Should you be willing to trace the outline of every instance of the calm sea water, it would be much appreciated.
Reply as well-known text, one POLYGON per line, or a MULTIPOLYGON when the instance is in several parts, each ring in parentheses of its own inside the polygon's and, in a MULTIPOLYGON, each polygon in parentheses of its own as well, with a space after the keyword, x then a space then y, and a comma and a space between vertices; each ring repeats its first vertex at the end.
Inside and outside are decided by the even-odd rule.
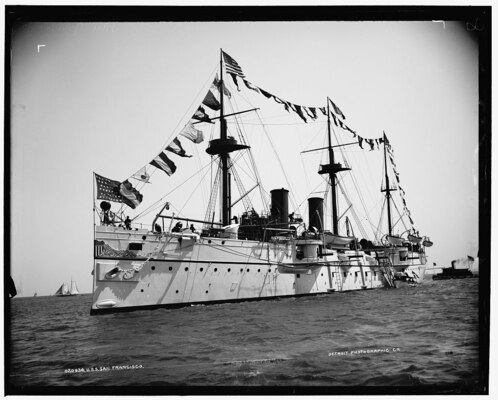
POLYGON ((477 390, 479 369, 478 300, 478 278, 449 281, 429 281, 416 287, 328 294, 322 296, 207 306, 198 306, 172 310, 164 309, 95 316, 89 316, 91 295, 63 298, 52 297, 18 298, 11 300, 10 382, 14 388, 49 386, 69 387, 106 386, 205 386, 256 387, 263 386, 294 387, 405 387, 420 388, 440 385, 477 390))

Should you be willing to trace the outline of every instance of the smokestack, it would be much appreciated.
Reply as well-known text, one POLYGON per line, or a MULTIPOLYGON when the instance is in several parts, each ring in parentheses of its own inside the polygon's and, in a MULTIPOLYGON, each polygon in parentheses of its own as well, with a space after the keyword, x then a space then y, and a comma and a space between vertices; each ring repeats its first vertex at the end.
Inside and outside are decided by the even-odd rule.
POLYGON ((271 191, 271 217, 273 221, 284 224, 288 223, 289 218, 288 217, 288 195, 289 191, 283 188, 281 189, 275 189, 271 191))
POLYGON ((308 199, 309 219, 309 228, 313 227, 317 228, 319 232, 323 231, 323 199, 318 197, 313 197, 308 199))

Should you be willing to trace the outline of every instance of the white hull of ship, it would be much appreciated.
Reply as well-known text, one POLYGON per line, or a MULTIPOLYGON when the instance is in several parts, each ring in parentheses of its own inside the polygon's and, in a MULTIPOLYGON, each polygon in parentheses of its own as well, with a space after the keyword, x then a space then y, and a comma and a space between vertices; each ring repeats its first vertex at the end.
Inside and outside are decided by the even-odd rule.
POLYGON ((313 295, 345 291, 382 288, 388 285, 384 270, 374 261, 366 259, 362 252, 346 251, 338 259, 337 254, 318 256, 318 241, 304 240, 291 240, 286 243, 203 237, 192 235, 170 234, 157 235, 146 231, 126 231, 119 228, 97 227, 96 237, 97 243, 93 275, 94 281, 92 313, 124 311, 143 308, 174 307, 198 304, 267 299, 289 296, 313 295), (119 257, 106 254, 102 242, 121 253, 119 257), (303 246, 304 252, 300 259, 296 258, 296 244, 303 246), (130 248, 138 249, 131 258, 121 255, 130 248))

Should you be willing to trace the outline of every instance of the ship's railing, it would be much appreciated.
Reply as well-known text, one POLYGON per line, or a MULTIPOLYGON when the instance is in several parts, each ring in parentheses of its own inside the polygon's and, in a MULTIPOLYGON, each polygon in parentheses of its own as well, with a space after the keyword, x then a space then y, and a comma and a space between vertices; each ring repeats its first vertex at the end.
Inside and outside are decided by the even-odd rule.
POLYGON ((165 229, 164 220, 166 219, 173 220, 182 221, 186 222, 186 225, 189 225, 193 223, 206 224, 214 225, 220 227, 223 225, 220 223, 201 220, 196 219, 179 217, 175 216, 161 215, 157 215, 157 219, 161 218, 162 226, 162 230, 164 233, 165 229))

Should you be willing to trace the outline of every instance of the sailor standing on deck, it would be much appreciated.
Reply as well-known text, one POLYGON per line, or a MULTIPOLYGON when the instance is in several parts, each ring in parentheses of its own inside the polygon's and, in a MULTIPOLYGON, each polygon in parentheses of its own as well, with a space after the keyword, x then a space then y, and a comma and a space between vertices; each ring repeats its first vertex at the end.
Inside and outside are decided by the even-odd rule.
POLYGON ((181 222, 179 222, 173 227, 172 232, 181 232, 182 226, 183 226, 181 222))

